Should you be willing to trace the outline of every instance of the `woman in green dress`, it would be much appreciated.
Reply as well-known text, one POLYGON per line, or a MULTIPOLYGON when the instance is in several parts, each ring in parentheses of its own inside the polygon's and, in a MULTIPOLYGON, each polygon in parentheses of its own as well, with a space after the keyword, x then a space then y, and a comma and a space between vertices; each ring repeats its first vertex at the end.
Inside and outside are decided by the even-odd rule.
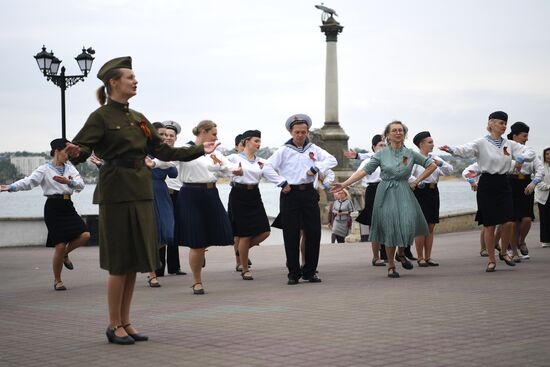
POLYGON ((153 272, 160 263, 156 246, 157 238, 155 220, 151 171, 145 164, 145 157, 149 154, 165 161, 190 161, 213 151, 218 144, 211 142, 187 148, 176 149, 162 143, 162 139, 144 115, 129 108, 128 100, 136 94, 137 84, 132 68, 130 57, 121 57, 109 61, 98 71, 98 78, 105 84, 96 91, 101 106, 91 114, 83 127, 66 149, 73 163, 83 162, 94 152, 103 162, 99 174, 99 179, 94 195, 94 203, 99 205, 99 229, 100 263, 101 268, 109 271, 107 290, 109 314, 109 326, 105 332, 109 342, 119 344, 131 344, 149 339, 137 331, 130 323, 130 308, 137 272, 153 272))
POLYGON ((377 152, 365 166, 362 170, 357 171, 344 182, 335 184, 331 192, 338 192, 373 172, 380 166, 382 180, 378 186, 375 198, 373 211, 370 237, 371 241, 386 244, 388 277, 398 278, 399 274, 395 269, 394 261, 395 247, 398 247, 396 258, 400 261, 405 269, 410 270, 414 266, 404 257, 404 247, 412 245, 415 236, 428 235, 428 227, 417 200, 412 192, 420 182, 429 176, 437 168, 432 159, 424 156, 404 146, 404 141, 407 135, 408 128, 400 121, 393 121, 387 125, 383 135, 387 142, 388 146, 377 152), (408 182, 414 163, 426 168, 424 172, 412 182, 408 182))

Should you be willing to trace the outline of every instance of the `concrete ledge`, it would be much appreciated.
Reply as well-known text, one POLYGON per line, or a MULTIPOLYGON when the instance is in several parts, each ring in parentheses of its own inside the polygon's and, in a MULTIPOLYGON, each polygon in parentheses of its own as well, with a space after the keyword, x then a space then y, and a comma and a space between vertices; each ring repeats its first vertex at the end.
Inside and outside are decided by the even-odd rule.
MULTIPOLYGON (((38 246, 45 246, 47 239, 47 228, 42 217, 27 217, 15 218, 10 217, 6 218, 0 218, 0 247, 38 246)), ((86 222, 91 233, 91 238, 88 245, 97 245, 97 215, 83 215, 82 219, 86 222)))

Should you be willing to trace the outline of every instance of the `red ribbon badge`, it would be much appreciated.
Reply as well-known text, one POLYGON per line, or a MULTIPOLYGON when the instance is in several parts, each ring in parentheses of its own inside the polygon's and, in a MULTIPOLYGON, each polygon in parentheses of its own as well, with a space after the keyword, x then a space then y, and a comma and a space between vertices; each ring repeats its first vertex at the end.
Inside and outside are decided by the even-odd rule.
POLYGON ((210 156, 213 161, 214 164, 220 164, 222 163, 220 159, 218 158, 217 157, 215 154, 211 154, 210 156))
POLYGON ((402 161, 405 166, 408 164, 408 158, 407 156, 403 156, 403 157, 402 161))
POLYGON ((315 161, 315 157, 313 152, 309 152, 309 158, 313 161, 315 161))
POLYGON ((505 156, 510 156, 510 153, 508 151, 507 146, 504 146, 503 148, 503 152, 505 156))
POLYGON ((150 140, 152 139, 152 135, 151 131, 147 125, 145 121, 141 120, 143 121, 139 121, 139 123, 138 123, 140 128, 143 132, 146 137, 150 140))

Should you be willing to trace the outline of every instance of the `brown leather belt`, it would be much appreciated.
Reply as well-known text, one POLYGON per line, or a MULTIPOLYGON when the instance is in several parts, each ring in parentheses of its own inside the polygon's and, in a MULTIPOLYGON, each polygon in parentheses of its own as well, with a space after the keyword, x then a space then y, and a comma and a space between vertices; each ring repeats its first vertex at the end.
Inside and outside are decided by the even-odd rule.
POLYGON ((198 188, 211 189, 216 188, 216 183, 214 182, 211 182, 207 183, 184 183, 183 182, 182 187, 191 187, 198 188))
POLYGON ((114 167, 133 168, 138 169, 144 166, 145 164, 144 159, 114 159, 110 160, 105 160, 104 159, 102 167, 107 167, 111 166, 114 167))
POLYGON ((233 187, 249 190, 254 190, 259 188, 259 185, 257 184, 243 184, 235 182, 233 182, 233 187))

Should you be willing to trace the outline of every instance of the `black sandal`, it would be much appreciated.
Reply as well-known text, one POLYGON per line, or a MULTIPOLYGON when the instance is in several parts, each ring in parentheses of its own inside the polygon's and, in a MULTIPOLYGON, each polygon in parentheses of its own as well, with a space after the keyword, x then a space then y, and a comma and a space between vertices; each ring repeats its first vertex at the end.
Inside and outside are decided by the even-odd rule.
POLYGON ((245 271, 247 272, 241 272, 242 279, 245 280, 253 280, 254 278, 252 276, 250 271, 245 271), (248 275, 245 274, 250 274, 248 275))
POLYGON ((200 289, 195 288, 195 286, 200 285, 202 286, 202 283, 196 283, 191 286, 192 290, 193 288, 193 293, 197 295, 198 294, 203 294, 205 293, 204 288, 200 288, 200 289))
POLYGON ((434 266, 432 267, 439 266, 439 263, 438 263, 434 261, 430 258, 428 259, 426 259, 425 262, 426 262, 428 266, 434 266))
POLYGON ((496 263, 492 262, 489 262, 485 271, 488 272, 495 272, 496 268, 496 263), (491 266, 492 265, 494 266, 491 266))
POLYGON ((155 276, 152 277, 148 276, 148 280, 147 281, 150 287, 155 288, 161 287, 161 284, 157 282, 153 283, 152 281, 157 279, 157 277, 155 276))
POLYGON ((128 323, 122 326, 130 337, 136 341, 146 341, 149 339, 148 336, 141 334, 137 333, 133 334, 128 331, 127 329, 130 325, 131 327, 131 323, 128 323))
POLYGON ((388 268, 388 277, 393 278, 398 278, 400 277, 399 273, 395 270, 395 266, 393 266, 388 268))
POLYGON ((421 259, 420 258, 417 262, 419 267, 427 267, 429 266, 427 262, 427 260, 421 259))
POLYGON ((64 291, 68 289, 66 288, 61 280, 54 282, 54 290, 57 291, 64 291), (62 284, 59 286, 58 288, 58 284, 62 284))
POLYGON ((526 243, 522 243, 519 247, 520 252, 523 256, 527 256, 529 253, 529 251, 527 247, 526 243))
POLYGON ((400 262, 402 265, 404 269, 409 270, 413 269, 414 266, 413 265, 404 255, 399 255, 397 252, 396 254, 396 260, 400 262))
POLYGON ((499 254, 499 256, 500 260, 504 261, 508 266, 514 266, 517 264, 512 260, 511 260, 508 254, 502 255, 503 254, 499 254))

